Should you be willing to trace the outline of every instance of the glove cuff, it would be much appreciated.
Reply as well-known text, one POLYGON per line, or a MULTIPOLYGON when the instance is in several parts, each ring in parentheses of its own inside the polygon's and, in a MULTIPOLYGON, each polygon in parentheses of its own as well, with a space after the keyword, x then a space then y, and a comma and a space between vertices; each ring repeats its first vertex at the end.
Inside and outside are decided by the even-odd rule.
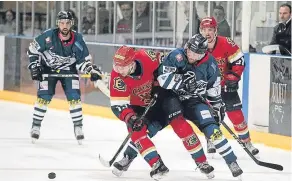
POLYGON ((38 63, 36 62, 32 62, 26 67, 29 69, 34 68, 35 65, 36 67, 38 63))
POLYGON ((126 115, 124 119, 124 122, 128 123, 130 119, 134 116, 136 116, 136 114, 132 112, 131 112, 127 114, 126 115))

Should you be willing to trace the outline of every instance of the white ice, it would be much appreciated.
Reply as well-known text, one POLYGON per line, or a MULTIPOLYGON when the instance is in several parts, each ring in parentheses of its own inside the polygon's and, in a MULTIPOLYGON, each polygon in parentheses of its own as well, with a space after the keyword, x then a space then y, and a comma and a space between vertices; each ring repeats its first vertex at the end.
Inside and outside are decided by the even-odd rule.
MULTIPOLYGON (((3 101, 0 102, 0 181, 49 181, 48 177, 48 173, 55 172, 57 176, 54 181, 143 181, 152 180, 149 175, 150 169, 147 163, 140 157, 134 161, 129 170, 122 177, 118 178, 111 173, 111 169, 103 167, 99 162, 98 157, 99 153, 107 159, 111 158, 127 134, 125 124, 119 121, 107 120, 102 118, 84 115, 84 131, 86 140, 84 140, 83 145, 78 145, 74 137, 73 129, 73 125, 68 112, 49 109, 43 122, 41 130, 41 136, 36 144, 32 144, 29 135, 31 126, 33 106, 3 101)), ((160 132, 153 140, 163 160, 170 170, 169 176, 163 180, 168 181, 199 181, 208 179, 197 170, 195 171, 196 166, 178 138, 171 129, 167 129, 160 132)), ((278 171, 266 168, 256 165, 235 141, 231 140, 230 142, 238 158, 238 162, 244 172, 242 177, 243 181, 288 181, 292 179, 291 172, 291 152, 273 148, 267 147, 261 144, 255 144, 260 150, 260 160, 280 164, 284 166, 284 171, 278 171)), ((233 178, 228 168, 222 158, 217 154, 213 160, 208 156, 209 162, 215 167, 215 176, 214 181, 229 181, 238 179, 233 178)), ((205 149, 206 142, 200 137, 205 149)))

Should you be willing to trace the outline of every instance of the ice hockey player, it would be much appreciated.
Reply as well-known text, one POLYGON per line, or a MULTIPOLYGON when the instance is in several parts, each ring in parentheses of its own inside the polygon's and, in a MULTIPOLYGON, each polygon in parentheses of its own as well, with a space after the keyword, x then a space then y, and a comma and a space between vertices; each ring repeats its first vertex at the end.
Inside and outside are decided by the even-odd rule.
POLYGON ((66 11, 62 11, 58 13, 56 22, 57 28, 45 30, 40 36, 39 34, 30 45, 27 53, 29 57, 30 62, 28 66, 29 70, 30 70, 32 79, 38 81, 37 101, 35 102, 33 116, 33 121, 31 131, 31 135, 33 143, 39 138, 41 124, 47 110, 47 107, 54 95, 57 82, 60 81, 70 107, 70 112, 74 127, 75 136, 79 144, 82 144, 82 140, 85 138, 82 130, 83 122, 82 109, 80 97, 79 77, 78 72, 86 74, 91 74, 91 81, 95 81, 102 78, 100 76, 100 71, 95 65, 91 63, 91 56, 81 34, 72 31, 71 28, 74 24, 73 18, 71 13, 66 11), (48 74, 67 74, 74 75, 71 77, 64 78, 52 77, 48 77, 48 74))
POLYGON ((207 48, 208 44, 207 39, 200 34, 196 34, 187 42, 184 48, 179 48, 172 51, 165 58, 159 68, 158 77, 159 84, 164 88, 175 90, 180 97, 184 112, 185 118, 192 121, 214 145, 224 159, 231 171, 234 177, 240 176, 243 172, 236 161, 237 159, 231 147, 219 128, 218 121, 223 120, 225 113, 225 106, 221 98, 220 73, 218 66, 213 56, 207 52, 207 48), (197 96, 199 94, 207 98, 214 108, 217 114, 213 115, 210 113, 208 105, 197 96))
MULTIPOLYGON (((159 66, 158 56, 156 53, 142 49, 138 50, 125 46, 123 46, 118 49, 113 58, 114 63, 111 75, 110 86, 111 106, 112 110, 116 116, 127 124, 128 130, 129 132, 134 131, 131 139, 141 155, 152 168, 150 176, 155 179, 159 179, 169 172, 169 170, 164 164, 153 143, 147 135, 147 124, 151 123, 154 120, 161 125, 171 125, 174 131, 183 142, 184 146, 189 152, 197 164, 201 166, 200 170, 206 174, 210 174, 215 169, 207 163, 205 155, 200 142, 189 123, 183 118, 181 108, 178 106, 168 106, 171 105, 179 105, 179 100, 176 94, 171 90, 164 89, 154 86, 154 72, 159 66), (141 116, 145 110, 151 99, 151 95, 158 93, 158 97, 156 102, 150 109, 145 118, 141 121, 141 116)), ((114 166, 122 172, 124 166, 127 166, 133 160, 126 154, 122 161, 118 162, 121 166, 114 166)))
MULTIPOLYGON (((226 106, 226 111, 227 115, 233 124, 234 128, 238 134, 238 135, 241 140, 252 154, 255 155, 259 153, 259 150, 252 145, 247 123, 246 122, 242 110, 242 106, 240 98, 238 92, 237 92, 239 87, 238 83, 245 68, 244 55, 240 49, 233 40, 227 37, 217 36, 217 24, 216 20, 212 17, 203 18, 200 24, 200 31, 203 36, 208 39, 208 50, 214 57, 218 64, 220 70, 221 76, 221 84, 222 88, 221 95, 224 102, 226 106)), ((207 147, 208 153, 214 153, 217 151, 211 141, 207 141, 207 147)))

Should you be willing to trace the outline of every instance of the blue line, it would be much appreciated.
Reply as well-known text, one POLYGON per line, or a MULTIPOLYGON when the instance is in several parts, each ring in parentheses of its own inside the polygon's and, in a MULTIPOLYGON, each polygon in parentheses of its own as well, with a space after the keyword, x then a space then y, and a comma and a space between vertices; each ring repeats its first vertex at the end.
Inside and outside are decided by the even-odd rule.
POLYGON ((249 80, 250 64, 250 54, 248 53, 244 53, 245 67, 245 69, 243 75, 243 83, 242 100, 242 109, 246 122, 248 122, 248 106, 249 100, 248 102, 249 92, 249 80))

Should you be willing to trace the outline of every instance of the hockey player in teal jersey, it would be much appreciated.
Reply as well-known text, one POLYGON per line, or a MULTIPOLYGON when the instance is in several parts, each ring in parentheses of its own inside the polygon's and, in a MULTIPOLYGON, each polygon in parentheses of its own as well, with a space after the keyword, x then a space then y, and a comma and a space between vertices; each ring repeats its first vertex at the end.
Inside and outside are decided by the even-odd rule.
POLYGON ((71 30, 74 23, 73 17, 71 13, 67 11, 62 11, 58 13, 56 23, 58 28, 49 29, 45 31, 40 35, 36 37, 30 45, 27 53, 30 61, 28 68, 30 70, 32 79, 38 81, 37 101, 35 102, 31 135, 33 143, 39 138, 41 124, 47 110, 47 106, 50 102, 54 95, 57 82, 60 81, 68 102, 69 104, 70 113, 74 126, 74 132, 79 144, 81 144, 84 137, 83 130, 82 132, 83 120, 82 109, 80 97, 79 77, 78 72, 91 75, 91 81, 96 81, 100 79, 101 72, 91 61, 91 56, 81 34, 71 30), (72 77, 48 77, 49 74, 70 74, 72 77))

